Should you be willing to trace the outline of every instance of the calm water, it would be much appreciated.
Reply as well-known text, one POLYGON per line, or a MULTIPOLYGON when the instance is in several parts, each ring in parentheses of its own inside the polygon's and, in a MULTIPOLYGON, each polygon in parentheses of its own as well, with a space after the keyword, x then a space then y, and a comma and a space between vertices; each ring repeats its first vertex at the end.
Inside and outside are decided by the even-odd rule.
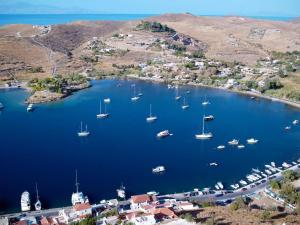
MULTIPOLYGON (((151 16, 155 16, 155 14, 6 14, 2 14, 0 17, 0 25, 15 24, 26 24, 45 25, 60 24, 72 22, 80 20, 94 21, 99 20, 134 20, 146 18, 151 16)), ((285 21, 290 20, 295 18, 293 17, 280 17, 268 16, 250 16, 251 18, 268 20, 285 21)))
MULTIPOLYGON (((293 120, 300 117, 299 111, 278 103, 265 100, 251 100, 245 96, 213 89, 190 88, 191 93, 185 97, 192 107, 184 112, 181 108, 181 102, 174 101, 174 90, 169 90, 163 85, 141 82, 136 82, 137 90, 141 89, 144 95, 139 102, 131 103, 132 94, 131 81, 122 81, 122 87, 116 87, 119 81, 113 80, 96 81, 93 87, 79 92, 61 102, 39 105, 33 113, 27 113, 23 102, 27 94, 20 90, 0 92, 0 100, 6 107, 0 115, 0 141, 1 145, 0 158, 0 202, 1 212, 19 209, 20 194, 25 190, 31 191, 33 201, 34 186, 37 181, 44 206, 51 207, 69 204, 71 195, 74 190, 75 169, 78 169, 80 188, 93 201, 115 197, 115 190, 122 182, 132 194, 142 193, 153 190, 163 193, 186 191, 196 187, 201 188, 214 185, 218 181, 222 181, 227 185, 242 178, 254 167, 261 167, 269 161, 281 162, 294 160, 300 158, 300 127, 293 127, 289 133, 282 129, 293 120), (201 118, 205 111, 215 116, 215 120, 207 124, 207 130, 212 131, 215 138, 205 141, 195 140, 194 135, 201 130, 201 118), (253 136, 261 141, 257 145, 247 146, 242 151, 229 146, 223 151, 216 150, 216 146, 226 143, 235 137, 245 144, 245 140, 253 136), (99 110, 99 100, 109 96, 112 101, 108 108, 111 117, 106 120, 97 120, 96 115, 99 110), (77 137, 81 119, 88 124, 91 135, 87 138, 77 137), (153 114, 158 115, 158 120, 152 124, 146 123, 150 102, 153 106, 153 114), (155 134, 164 129, 168 129, 175 135, 158 141, 155 134), (151 168, 161 164, 166 166, 167 172, 162 175, 152 175, 151 168), (202 99, 206 94, 212 104, 206 107, 201 106, 202 99), (208 167, 209 162, 219 162, 219 167, 208 167)), ((180 92, 185 92, 183 87, 180 92)))

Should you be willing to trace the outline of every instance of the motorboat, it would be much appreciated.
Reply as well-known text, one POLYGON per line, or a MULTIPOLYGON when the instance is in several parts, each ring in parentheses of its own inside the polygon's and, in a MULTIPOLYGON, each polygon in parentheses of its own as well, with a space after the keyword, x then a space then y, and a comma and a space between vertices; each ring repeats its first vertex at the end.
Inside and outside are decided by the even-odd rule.
POLYGON ((212 115, 207 115, 209 116, 204 116, 204 120, 206 121, 210 121, 214 120, 214 116, 212 115))
POLYGON ((251 138, 249 139, 247 139, 247 143, 250 144, 255 144, 259 141, 257 139, 251 138))
POLYGON ((239 143, 240 142, 236 139, 234 139, 230 141, 227 143, 230 145, 238 145, 239 143))
POLYGON ((169 130, 165 130, 163 131, 162 131, 158 133, 157 132, 157 136, 158 138, 162 138, 170 136, 169 130))
POLYGON ((165 171, 166 170, 164 166, 158 166, 152 169, 153 174, 154 173, 161 173, 165 171))
POLYGON ((217 146, 218 151, 219 150, 221 150, 225 149, 225 146, 224 145, 221 145, 217 146))

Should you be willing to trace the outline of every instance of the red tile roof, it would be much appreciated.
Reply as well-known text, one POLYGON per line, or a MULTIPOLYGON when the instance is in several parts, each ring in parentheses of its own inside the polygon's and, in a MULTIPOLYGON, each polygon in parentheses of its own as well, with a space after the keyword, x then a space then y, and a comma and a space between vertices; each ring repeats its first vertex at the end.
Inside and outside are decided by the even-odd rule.
POLYGON ((142 194, 144 195, 139 195, 131 196, 131 199, 133 203, 139 203, 150 202, 151 200, 150 196, 146 194, 142 194))
POLYGON ((92 208, 90 207, 92 206, 88 203, 84 203, 82 204, 77 204, 73 206, 74 210, 76 211, 80 211, 88 209, 92 208))
POLYGON ((168 208, 158 208, 156 209, 155 209, 153 213, 155 216, 162 217, 177 218, 177 216, 173 211, 168 208))

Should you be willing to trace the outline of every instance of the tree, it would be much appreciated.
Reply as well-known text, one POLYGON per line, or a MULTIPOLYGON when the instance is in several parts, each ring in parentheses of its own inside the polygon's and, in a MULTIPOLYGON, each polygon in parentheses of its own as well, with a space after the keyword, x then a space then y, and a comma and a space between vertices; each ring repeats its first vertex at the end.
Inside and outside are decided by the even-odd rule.
POLYGON ((194 222, 194 219, 192 215, 193 214, 187 213, 183 215, 183 219, 184 219, 189 222, 194 222))
POLYGON ((236 198, 234 202, 230 205, 230 209, 234 211, 235 211, 241 208, 245 208, 247 206, 243 198, 241 197, 237 197, 239 198, 236 198))
POLYGON ((299 178, 299 175, 297 174, 298 173, 292 170, 287 170, 283 172, 282 173, 283 177, 285 182, 291 182, 299 178))
POLYGON ((269 220, 271 217, 271 215, 270 211, 266 210, 265 209, 261 215, 261 220, 264 221, 269 220))
POLYGON ((270 183, 270 187, 273 189, 279 190, 281 187, 280 183, 279 182, 275 180, 271 180, 270 183))

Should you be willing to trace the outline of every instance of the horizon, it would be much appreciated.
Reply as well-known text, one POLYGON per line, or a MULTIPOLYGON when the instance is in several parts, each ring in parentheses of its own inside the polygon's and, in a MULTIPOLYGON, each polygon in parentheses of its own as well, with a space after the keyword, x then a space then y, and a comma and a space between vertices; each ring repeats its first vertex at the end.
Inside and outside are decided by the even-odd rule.
POLYGON ((190 13, 195 15, 220 16, 228 16, 232 15, 243 16, 254 16, 291 17, 299 17, 300 2, 296 0, 266 0, 262 2, 259 0, 254 0, 249 2, 242 0, 229 0, 225 1, 215 0, 190 0, 183 2, 179 1, 173 2, 171 6, 167 0, 154 0, 150 2, 146 0, 125 0, 121 2, 118 0, 105 1, 93 0, 88 0, 83 3, 81 0, 66 0, 62 1, 56 0, 9 0, 0 0, 1 4, 0 9, 0 15, 15 14, 99 14, 145 14, 158 15, 172 13, 190 13))

